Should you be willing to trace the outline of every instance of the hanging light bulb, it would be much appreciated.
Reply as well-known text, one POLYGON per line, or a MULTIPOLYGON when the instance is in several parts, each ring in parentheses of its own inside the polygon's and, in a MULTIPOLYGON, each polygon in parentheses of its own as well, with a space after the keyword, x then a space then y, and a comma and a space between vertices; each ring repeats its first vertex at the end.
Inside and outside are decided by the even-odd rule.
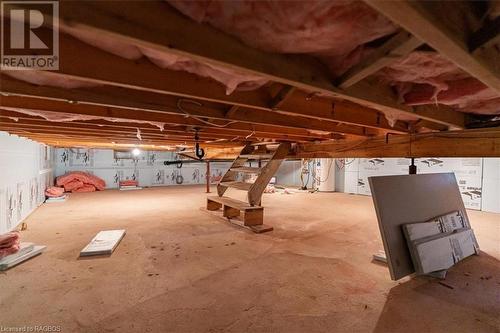
POLYGON ((132 151, 132 154, 135 156, 139 156, 141 152, 138 148, 134 148, 132 151))

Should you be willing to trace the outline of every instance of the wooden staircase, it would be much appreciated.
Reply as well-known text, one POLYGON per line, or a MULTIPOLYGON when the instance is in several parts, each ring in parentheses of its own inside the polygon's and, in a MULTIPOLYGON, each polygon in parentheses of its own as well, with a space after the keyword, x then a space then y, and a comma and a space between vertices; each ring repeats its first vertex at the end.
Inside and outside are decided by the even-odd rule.
POLYGON ((218 196, 211 196, 207 198, 207 210, 217 210, 223 207, 223 216, 229 218, 239 217, 241 211, 243 214, 243 221, 244 225, 249 227, 256 232, 260 232, 272 230, 272 228, 263 225, 263 207, 261 207, 261 198, 266 187, 288 153, 290 149, 290 143, 273 143, 271 144, 249 144, 244 147, 239 155, 233 162, 231 166, 226 173, 221 179, 217 187, 218 196), (240 190, 247 191, 247 198, 248 202, 238 200, 224 196, 225 193, 228 188, 234 188, 240 190), (267 161, 263 167, 253 167, 245 166, 245 162, 254 161, 260 161, 264 160, 267 161), (254 182, 246 182, 241 180, 241 176, 249 174, 257 175, 254 182))

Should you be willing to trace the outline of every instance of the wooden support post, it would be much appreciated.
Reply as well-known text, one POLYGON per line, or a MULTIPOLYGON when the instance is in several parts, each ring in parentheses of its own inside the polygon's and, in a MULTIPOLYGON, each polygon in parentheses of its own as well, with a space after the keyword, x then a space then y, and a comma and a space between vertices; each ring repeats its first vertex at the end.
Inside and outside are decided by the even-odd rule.
POLYGON ((223 216, 227 218, 232 218, 237 217, 241 214, 240 213, 239 209, 233 208, 229 206, 225 205, 224 204, 223 211, 223 216))
POLYGON ((222 206, 222 204, 214 201, 212 201, 209 199, 207 199, 207 210, 212 211, 214 211, 220 209, 222 206))
POLYGON ((206 161, 206 193, 210 193, 210 180, 211 176, 210 167, 210 161, 206 161))
POLYGON ((244 211, 244 224, 245 226, 249 226, 262 225, 263 223, 263 209, 250 209, 244 211))

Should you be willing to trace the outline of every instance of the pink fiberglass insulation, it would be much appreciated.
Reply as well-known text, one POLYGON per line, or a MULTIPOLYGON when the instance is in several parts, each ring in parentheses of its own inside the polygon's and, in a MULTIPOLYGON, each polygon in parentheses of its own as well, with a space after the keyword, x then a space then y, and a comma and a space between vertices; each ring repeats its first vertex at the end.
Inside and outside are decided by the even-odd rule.
POLYGON ((210 0, 198 1, 185 1, 167 0, 170 4, 187 16, 200 23, 207 23, 222 31, 237 37, 248 45, 270 52, 285 53, 305 53, 315 55, 322 59, 336 75, 341 74, 360 59, 364 49, 364 44, 395 32, 397 28, 393 23, 362 2, 349 0, 331 1, 316 0, 312 1, 214 1, 210 0))
MULTIPOLYGON (((339 75, 362 59, 370 50, 363 47, 366 43, 395 32, 397 27, 363 3, 354 1, 211 1, 185 1, 167 0, 171 5, 197 22, 209 24, 240 39, 248 45, 267 51, 286 53, 306 53, 317 56, 328 65, 333 74, 339 75)), ((440 103, 453 106, 461 111, 488 114, 500 114, 500 95, 463 71, 451 62, 436 53, 424 52, 415 52, 382 71, 380 75, 388 80, 398 90, 402 102, 411 105, 440 103), (431 94, 422 94, 422 88, 427 92, 432 90, 431 94)), ((490 11, 490 16, 495 17, 500 6, 493 6, 490 11)), ((386 114, 390 119, 395 115, 386 114)))
MULTIPOLYGON (((57 186, 64 186, 67 184, 76 180, 82 182, 83 185, 80 188, 89 185, 93 186, 98 190, 104 190, 105 186, 105 181, 98 177, 88 173, 77 171, 69 172, 62 176, 57 177, 56 182, 57 186)), ((71 191, 76 192, 79 188, 75 188, 71 191)))
POLYGON ((32 84, 44 86, 48 86, 61 88, 72 89, 77 88, 94 87, 99 85, 85 81, 72 78, 62 77, 53 73, 47 71, 25 70, 15 70, 13 71, 5 71, 4 73, 9 76, 32 84))
MULTIPOLYGON (((241 40, 246 44, 264 51, 280 53, 308 54, 319 58, 328 66, 334 76, 338 76, 357 63, 372 50, 366 44, 396 32, 398 27, 361 1, 340 0, 336 1, 255 1, 251 0, 233 1, 215 1, 211 0, 191 1, 167 0, 169 4, 196 22, 208 24, 241 40)), ((461 111, 488 114, 499 114, 499 96, 437 53, 415 52, 378 73, 398 91, 401 102, 411 105, 440 103, 450 105, 461 111)), ((228 94, 234 91, 256 89, 268 81, 262 76, 194 60, 190 58, 160 51, 156 49, 135 45, 132 40, 126 41, 100 35, 83 27, 74 27, 60 22, 61 31, 98 48, 124 58, 135 60, 146 57, 158 67, 189 72, 216 80, 225 86, 228 94)), ((37 71, 17 71, 8 75, 36 84, 69 88, 88 87, 96 84, 72 79, 57 77, 37 71)), ((500 12, 495 4, 488 13, 492 19, 500 12)), ((385 114, 390 119, 404 119, 398 114, 385 114)))
POLYGON ((92 31, 77 29, 67 25, 61 24, 60 29, 64 32, 86 43, 121 57, 131 60, 137 60, 144 56, 158 67, 173 70, 181 70, 204 77, 211 78, 226 86, 226 93, 230 94, 235 90, 249 90, 256 89, 267 83, 268 80, 260 76, 224 67, 196 61, 189 58, 169 53, 158 51, 154 49, 135 45, 110 38, 105 36, 99 35, 92 31))
POLYGON ((68 192, 74 191, 73 190, 78 188, 84 186, 84 183, 81 181, 77 179, 75 179, 73 180, 68 182, 64 184, 64 190, 68 192))
POLYGON ((15 231, 0 235, 0 259, 8 255, 15 253, 19 251, 20 245, 20 236, 19 232, 15 231))
POLYGON ((92 192, 96 191, 96 187, 94 185, 86 184, 81 187, 77 188, 72 191, 74 193, 79 193, 92 192))
POLYGON ((59 197, 63 195, 65 190, 65 188, 52 186, 50 187, 48 187, 45 191, 45 195, 48 197, 59 197))
POLYGON ((414 52, 381 71, 377 75, 387 81, 396 88, 403 103, 410 105, 421 105, 437 103, 452 106, 458 110, 471 113, 492 114, 500 114, 500 95, 478 80, 470 76, 455 65, 437 53, 431 52, 414 52))
POLYGON ((111 122, 115 122, 120 123, 120 122, 135 123, 149 124, 158 127, 162 132, 164 129, 166 123, 152 121, 140 120, 128 119, 124 118, 104 117, 87 115, 67 113, 56 112, 41 110, 37 110, 18 108, 6 107, 2 107, 3 110, 11 111, 28 115, 41 117, 48 121, 59 122, 81 121, 96 120, 103 120, 111 122))

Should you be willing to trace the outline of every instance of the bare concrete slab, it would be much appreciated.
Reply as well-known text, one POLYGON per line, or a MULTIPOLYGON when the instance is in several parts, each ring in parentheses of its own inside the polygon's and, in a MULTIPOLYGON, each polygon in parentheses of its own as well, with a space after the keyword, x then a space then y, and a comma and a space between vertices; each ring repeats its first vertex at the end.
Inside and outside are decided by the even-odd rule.
POLYGON ((468 215, 483 252, 461 262, 450 270, 444 282, 453 290, 429 278, 405 278, 397 282, 391 281, 386 265, 372 262, 372 255, 383 248, 371 198, 337 193, 265 194, 266 222, 274 227, 273 232, 255 234, 204 213, 199 208, 207 204, 203 186, 182 186, 174 188, 157 188, 138 191, 109 191, 73 194, 63 205, 44 205, 28 218, 28 231, 22 232, 23 241, 48 245, 44 254, 0 275, 0 326, 60 325, 63 332, 379 332, 498 332, 500 307, 498 296, 500 281, 500 215, 468 210, 468 215), (78 259, 79 252, 99 230, 126 229, 127 234, 111 257, 78 259))

